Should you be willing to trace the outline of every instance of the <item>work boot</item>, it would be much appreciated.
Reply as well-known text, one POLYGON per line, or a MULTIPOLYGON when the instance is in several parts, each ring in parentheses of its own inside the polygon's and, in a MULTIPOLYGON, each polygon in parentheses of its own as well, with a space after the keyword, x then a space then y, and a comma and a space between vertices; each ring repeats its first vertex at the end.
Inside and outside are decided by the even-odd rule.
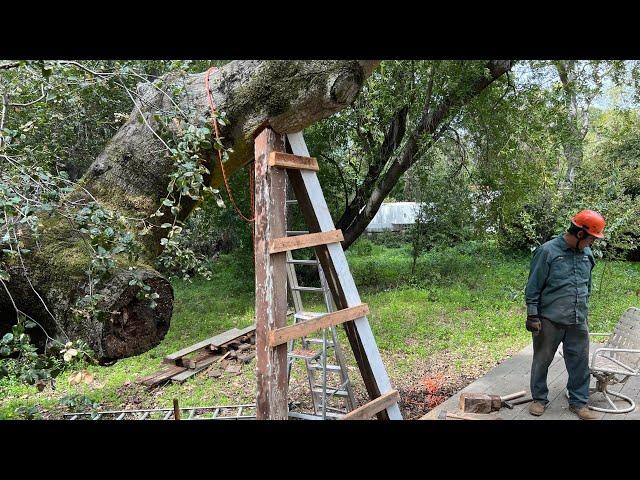
POLYGON ((597 414, 585 405, 581 406, 574 405, 570 405, 569 410, 577 415, 580 419, 585 420, 597 420, 598 418, 597 414))
POLYGON ((529 406, 529 413, 535 416, 540 416, 544 413, 545 409, 545 407, 542 403, 537 401, 533 401, 529 406))

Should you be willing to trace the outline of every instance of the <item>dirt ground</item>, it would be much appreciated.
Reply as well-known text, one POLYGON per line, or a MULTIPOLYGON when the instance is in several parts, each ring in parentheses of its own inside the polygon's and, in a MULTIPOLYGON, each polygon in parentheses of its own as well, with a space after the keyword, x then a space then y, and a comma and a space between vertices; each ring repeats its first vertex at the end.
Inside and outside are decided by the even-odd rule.
MULTIPOLYGON (((414 364, 409 374, 398 375, 391 379, 393 386, 399 391, 401 412, 405 420, 416 420, 494 367, 494 364, 471 365, 467 362, 461 362, 458 355, 448 352, 440 352, 414 364)), ((118 405, 110 405, 108 409, 128 409, 155 408, 164 387, 160 386, 149 390, 142 385, 128 381, 117 390, 118 405)), ((306 373, 301 375, 292 375, 289 388, 290 408, 308 413, 313 410, 306 373)), ((356 404, 361 405, 367 403, 369 399, 361 378, 355 367, 349 367, 356 404)), ((220 381, 230 382, 229 387, 232 391, 249 391, 255 388, 254 379, 242 376, 220 378, 220 381)), ((62 406, 41 412, 44 419, 60 419, 67 409, 62 406)), ((187 390, 195 388, 199 376, 195 376, 186 383, 195 382, 186 386, 187 390)), ((244 368, 256 368, 253 361, 244 368)))

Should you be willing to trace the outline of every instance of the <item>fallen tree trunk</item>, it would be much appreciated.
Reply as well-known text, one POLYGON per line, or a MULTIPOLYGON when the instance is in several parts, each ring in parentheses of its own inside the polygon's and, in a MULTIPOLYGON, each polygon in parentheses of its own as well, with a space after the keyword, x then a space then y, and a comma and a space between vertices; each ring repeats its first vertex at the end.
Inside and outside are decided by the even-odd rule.
MULTIPOLYGON (((50 336, 63 341, 79 338, 87 342, 100 360, 105 361, 139 354, 158 344, 168 330, 173 306, 173 291, 168 281, 153 268, 154 259, 163 251, 159 239, 167 233, 154 227, 151 234, 140 238, 141 252, 137 260, 118 259, 117 267, 100 282, 100 297, 95 315, 77 314, 77 300, 86 294, 88 278, 86 272, 90 259, 86 238, 69 219, 55 212, 42 220, 44 227, 41 239, 26 244, 32 251, 21 259, 8 261, 12 281, 7 283, 11 296, 0 289, 0 330, 6 330, 15 320, 15 306, 41 324, 50 336), (156 308, 150 308, 148 299, 140 299, 137 278, 159 294, 156 308)), ((219 111, 226 112, 227 124, 221 128, 224 146, 234 149, 225 163, 225 172, 229 175, 253 159, 253 137, 266 125, 281 133, 296 132, 352 103, 364 82, 378 63, 374 61, 234 61, 211 73, 209 79, 212 96, 219 111)), ((205 88, 205 73, 189 75, 170 74, 160 79, 161 89, 145 83, 137 87, 141 96, 129 119, 109 142, 81 179, 69 198, 80 203, 94 200, 117 215, 131 218, 144 219, 158 227, 167 220, 150 216, 162 207, 174 166, 156 132, 160 126, 156 114, 178 107, 193 123, 210 115, 205 88), (181 88, 171 99, 165 93, 174 87, 181 88)), ((213 152, 201 152, 210 173, 204 181, 215 188, 221 184, 222 177, 213 152)), ((182 201, 177 218, 182 222, 195 207, 195 200, 182 201)))

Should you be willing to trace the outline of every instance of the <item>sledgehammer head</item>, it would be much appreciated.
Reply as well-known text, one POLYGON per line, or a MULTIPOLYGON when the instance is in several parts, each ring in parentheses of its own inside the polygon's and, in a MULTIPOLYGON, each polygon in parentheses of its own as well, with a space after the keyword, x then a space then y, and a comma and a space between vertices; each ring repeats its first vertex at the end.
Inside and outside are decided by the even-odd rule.
POLYGON ((459 404, 459 408, 462 412, 469 413, 488 413, 499 410, 502 402, 500 396, 480 393, 468 392, 460 394, 459 404))
POLYGON ((526 391, 520 391, 515 393, 503 396, 471 392, 466 392, 461 394, 459 400, 459 408, 462 412, 469 413, 489 413, 493 411, 499 411, 504 402, 526 395, 526 391))

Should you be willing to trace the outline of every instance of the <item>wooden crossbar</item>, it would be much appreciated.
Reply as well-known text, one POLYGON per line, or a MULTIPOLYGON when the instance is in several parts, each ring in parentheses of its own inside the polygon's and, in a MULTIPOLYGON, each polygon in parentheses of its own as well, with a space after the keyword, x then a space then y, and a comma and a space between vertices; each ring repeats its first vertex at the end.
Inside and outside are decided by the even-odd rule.
POLYGON ((320 316, 292 325, 272 330, 269 337, 269 346, 272 347, 288 342, 290 340, 303 337, 323 328, 333 326, 357 319, 366 316, 369 312, 368 304, 362 304, 357 306, 344 309, 333 312, 320 316))
POLYGON ((283 252, 289 250, 293 250, 305 248, 332 243, 340 242, 344 240, 343 234, 339 228, 338 230, 334 230, 295 236, 276 238, 270 242, 269 253, 271 254, 283 252))
POLYGON ((291 169, 319 171, 319 167, 316 159, 312 157, 308 157, 274 151, 269 154, 268 166, 273 167, 278 167, 291 169))
POLYGON ((341 420, 365 420, 370 418, 379 412, 398 402, 400 398, 397 390, 392 390, 377 398, 341 417, 341 420))

